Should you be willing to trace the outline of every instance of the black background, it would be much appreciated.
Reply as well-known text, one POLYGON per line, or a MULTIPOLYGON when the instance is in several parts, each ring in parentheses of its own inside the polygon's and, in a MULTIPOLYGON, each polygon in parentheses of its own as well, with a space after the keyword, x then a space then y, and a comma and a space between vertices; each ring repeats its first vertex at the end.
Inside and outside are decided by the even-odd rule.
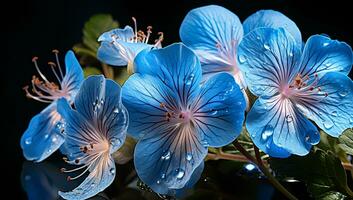
POLYGON ((168 1, 160 2, 129 0, 125 1, 113 0, 90 1, 86 0, 70 1, 66 0, 46 1, 32 0, 34 1, 24 0, 20 1, 7 1, 8 5, 2 3, 1 32, 6 34, 2 38, 2 44, 1 48, 6 50, 1 65, 2 99, 6 101, 2 105, 1 114, 5 119, 1 121, 6 125, 1 132, 1 147, 4 148, 1 153, 6 159, 1 161, 2 174, 7 191, 13 191, 16 197, 23 199, 27 198, 20 186, 20 175, 23 159, 22 153, 19 143, 21 135, 25 131, 32 116, 41 111, 46 105, 27 99, 24 94, 22 87, 30 83, 32 75, 37 73, 30 59, 34 56, 38 56, 42 64, 54 59, 51 49, 57 49, 61 52, 61 56, 75 44, 81 41, 83 24, 91 16, 98 13, 111 13, 121 26, 132 25, 131 16, 137 17, 139 29, 144 29, 148 25, 152 25, 155 32, 163 31, 165 36, 164 45, 179 41, 179 27, 184 17, 189 10, 202 5, 215 4, 222 5, 237 14, 242 21, 251 14, 260 9, 272 9, 280 11, 290 18, 295 21, 302 33, 304 41, 311 35, 325 33, 332 38, 347 42, 352 46, 351 14, 352 10, 349 1, 330 1, 330 3, 308 1, 262 0, 254 1, 244 0, 222 1, 168 1))

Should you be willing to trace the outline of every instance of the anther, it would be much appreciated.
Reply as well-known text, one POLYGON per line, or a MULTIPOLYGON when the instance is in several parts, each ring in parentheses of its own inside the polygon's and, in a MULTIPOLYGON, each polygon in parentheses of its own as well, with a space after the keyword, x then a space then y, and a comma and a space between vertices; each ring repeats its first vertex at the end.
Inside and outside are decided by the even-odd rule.
POLYGON ((49 65, 56 67, 56 64, 53 62, 48 62, 48 66, 49 65))
POLYGON ((78 164, 79 163, 79 159, 75 159, 75 163, 78 164))
POLYGON ((60 52, 56 49, 54 49, 53 48, 52 53, 58 54, 60 52))
POLYGON ((36 62, 38 60, 38 56, 37 58, 36 56, 32 58, 32 62, 36 62))
POLYGON ((60 169, 61 173, 64 173, 66 170, 66 168, 62 168, 60 169))
POLYGON ((71 181, 72 177, 71 179, 71 176, 68 176, 67 179, 67 181, 71 181))

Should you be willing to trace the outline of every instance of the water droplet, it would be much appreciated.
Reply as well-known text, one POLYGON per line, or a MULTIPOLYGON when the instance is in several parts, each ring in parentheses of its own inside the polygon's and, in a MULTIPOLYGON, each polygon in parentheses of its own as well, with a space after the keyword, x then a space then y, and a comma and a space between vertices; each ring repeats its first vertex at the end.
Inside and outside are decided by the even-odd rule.
POLYGON ((293 121, 293 117, 290 113, 288 116, 287 114, 285 118, 288 123, 292 122, 293 121))
POLYGON ((326 62, 325 65, 326 66, 328 67, 332 65, 331 64, 330 62, 326 62))
POLYGON ((176 177, 178 179, 182 179, 184 177, 185 173, 183 169, 177 169, 176 172, 177 172, 176 177))
POLYGON ((101 99, 100 102, 101 105, 105 104, 104 103, 104 99, 101 99))
POLYGON ((185 84, 187 85, 191 85, 194 79, 195 75, 194 74, 190 74, 187 78, 185 84))
POLYGON ((48 149, 47 153, 49 153, 49 155, 52 151, 52 149, 48 149))
POLYGON ((267 143, 266 146, 266 148, 270 148, 270 143, 267 143))
POLYGON ((347 91, 345 90, 341 90, 341 92, 340 90, 338 94, 342 97, 348 96, 347 95, 347 91))
POLYGON ((168 151, 160 158, 163 160, 169 160, 171 155, 170 151, 168 151))
POLYGON ((318 144, 320 140, 320 136, 318 131, 313 131, 309 132, 305 138, 305 141, 309 144, 314 145, 318 144))
POLYGON ((338 115, 337 111, 333 111, 331 114, 332 116, 337 117, 338 115))
POLYGON ((266 50, 270 50, 270 46, 268 44, 264 44, 263 46, 266 50))
POLYGON ((239 61, 241 64, 246 62, 247 60, 246 56, 242 55, 239 55, 239 61))
POLYGON ((205 146, 203 147, 208 147, 209 145, 209 144, 206 140, 202 140, 201 143, 201 145, 205 146))
POLYGON ((291 52, 289 52, 289 56, 292 57, 293 57, 293 53, 291 52))
POLYGON ((250 135, 252 136, 250 137, 255 138, 256 134, 255 133, 250 135))
POLYGON ((111 168, 110 171, 110 172, 113 176, 115 173, 115 168, 111 168))
POLYGON ((262 135, 262 139, 265 141, 272 135, 274 130, 272 126, 270 125, 266 125, 263 131, 262 135))
POLYGON ((260 36, 257 36, 256 39, 260 40, 261 39, 260 36))
POLYGON ((159 183, 162 181, 158 180, 156 182, 157 184, 161 184, 159 183))
POLYGON ((220 95, 218 96, 220 100, 224 100, 225 98, 225 94, 221 93, 222 94, 218 94, 220 95))
POLYGON ((328 44, 330 43, 327 42, 323 43, 323 45, 324 47, 330 45, 328 44))
POLYGON ((164 172, 161 176, 161 179, 165 179, 166 175, 164 172))
POLYGON ((52 141, 54 143, 57 141, 57 137, 55 136, 53 136, 52 141))
POLYGON ((49 134, 45 134, 44 137, 44 139, 47 139, 49 136, 49 134))
POLYGON ((119 108, 115 108, 113 112, 113 113, 117 114, 121 111, 120 110, 119 108))
POLYGON ((32 143, 32 138, 30 137, 25 139, 25 144, 28 145, 32 143))
POLYGON ((95 185, 95 183, 91 183, 91 187, 94 187, 95 185))
POLYGON ((192 158, 192 154, 191 153, 187 153, 186 158, 186 160, 191 161, 192 158))
POLYGON ((210 112, 211 115, 215 115, 219 112, 217 110, 213 109, 211 109, 210 112))
POLYGON ((334 125, 332 121, 330 120, 328 120, 323 123, 325 129, 331 129, 334 125))

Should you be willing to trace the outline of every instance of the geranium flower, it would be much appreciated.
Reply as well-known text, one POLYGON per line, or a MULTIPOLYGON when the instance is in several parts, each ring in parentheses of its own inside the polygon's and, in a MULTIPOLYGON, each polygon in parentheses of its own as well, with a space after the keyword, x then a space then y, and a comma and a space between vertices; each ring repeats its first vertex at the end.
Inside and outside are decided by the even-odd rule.
POLYGON ((93 196, 103 190, 111 184, 114 179, 116 173, 114 161, 111 154, 120 148, 125 140, 128 123, 128 114, 121 102, 121 97, 120 86, 111 80, 107 80, 101 75, 89 77, 84 81, 74 101, 74 109, 71 108, 69 102, 65 99, 58 100, 58 110, 65 122, 65 142, 63 145, 63 153, 67 155, 66 161, 71 164, 82 165, 73 169, 62 169, 62 172, 69 173, 81 170, 83 172, 74 177, 68 176, 68 181, 76 179, 89 172, 85 180, 77 187, 73 191, 67 192, 59 192, 59 195, 65 199, 85 199, 93 196))
POLYGON ((283 27, 287 29, 296 39, 298 43, 301 43, 301 34, 294 22, 281 13, 273 10, 261 10, 248 17, 242 25, 238 17, 233 13, 227 9, 216 5, 211 5, 193 9, 187 14, 182 23, 179 31, 182 42, 192 49, 196 53, 200 60, 202 68, 203 79, 207 79, 211 76, 220 72, 227 72, 233 75, 243 92, 246 99, 248 97, 245 93, 246 85, 243 73, 239 67, 237 61, 237 48, 244 35, 248 33, 252 30, 261 27, 270 27, 274 28, 283 27))
POLYGON ((84 78, 82 69, 75 56, 72 51, 68 51, 65 57, 65 72, 62 71, 58 56, 58 51, 54 50, 56 58, 56 64, 52 62, 48 63, 57 79, 57 83, 50 82, 41 71, 37 63, 37 56, 32 59, 40 77, 33 76, 32 83, 32 88, 30 91, 28 86, 24 87, 27 97, 39 101, 39 102, 50 103, 44 110, 32 118, 28 127, 21 139, 21 147, 23 150, 24 157, 28 160, 32 160, 39 162, 45 159, 58 149, 64 141, 62 130, 61 117, 58 113, 56 107, 56 100, 62 97, 66 98, 70 102, 72 102, 84 78))
POLYGON ((132 18, 134 22, 134 30, 129 26, 127 26, 123 29, 118 28, 104 33, 97 39, 102 43, 98 50, 97 55, 98 59, 105 63, 115 66, 127 66, 129 74, 133 72, 133 61, 136 55, 141 51, 145 49, 154 47, 159 48, 161 47, 161 43, 163 39, 163 33, 159 31, 159 39, 155 40, 155 44, 149 44, 150 40, 150 36, 152 32, 152 27, 150 26, 147 27, 147 34, 140 30, 137 30, 137 23, 135 18, 132 18))
POLYGON ((321 35, 311 36, 307 41, 303 50, 301 45, 283 28, 276 29, 270 28, 259 28, 249 33, 242 41, 239 46, 238 59, 240 68, 245 74, 245 78, 251 92, 259 97, 247 115, 246 126, 254 143, 263 151, 274 157, 286 157, 291 154, 306 155, 312 146, 319 142, 320 136, 317 128, 309 119, 331 136, 338 137, 344 130, 353 126, 353 82, 347 77, 352 65, 352 50, 346 43, 337 41, 321 35))
POLYGON ((136 71, 123 86, 123 102, 130 114, 130 125, 128 131, 131 135, 139 140, 135 148, 134 159, 136 170, 139 177, 157 193, 173 195, 195 184, 200 177, 203 167, 203 160, 207 153, 207 146, 219 147, 229 144, 240 134, 244 117, 245 101, 239 87, 232 76, 226 73, 221 73, 213 77, 200 86, 202 73, 200 63, 196 55, 188 48, 182 44, 174 44, 163 49, 143 50, 135 59, 136 71))

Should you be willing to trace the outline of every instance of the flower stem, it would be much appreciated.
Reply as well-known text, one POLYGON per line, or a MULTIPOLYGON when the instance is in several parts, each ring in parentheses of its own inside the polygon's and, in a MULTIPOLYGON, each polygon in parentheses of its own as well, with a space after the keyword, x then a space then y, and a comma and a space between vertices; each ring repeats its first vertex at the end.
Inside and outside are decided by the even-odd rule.
POLYGON ((239 144, 237 140, 236 139, 233 143, 234 146, 246 157, 252 162, 258 166, 259 168, 264 174, 276 189, 278 190, 289 199, 292 200, 297 200, 297 198, 286 189, 270 172, 266 166, 264 164, 261 158, 261 156, 258 148, 254 145, 254 148, 256 159, 250 154, 239 144))

